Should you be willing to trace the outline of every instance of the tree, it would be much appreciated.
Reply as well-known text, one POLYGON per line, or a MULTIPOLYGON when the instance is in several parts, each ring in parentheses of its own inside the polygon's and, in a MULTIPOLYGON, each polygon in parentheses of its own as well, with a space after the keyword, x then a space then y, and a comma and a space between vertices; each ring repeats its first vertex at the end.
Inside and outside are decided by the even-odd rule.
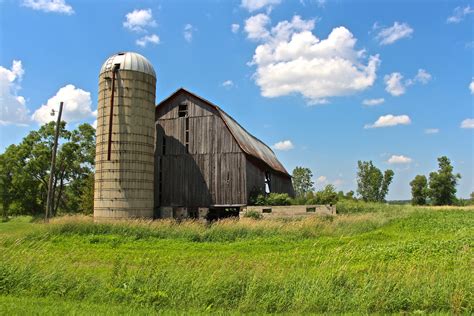
POLYGON ((458 180, 461 179, 461 174, 453 174, 453 168, 450 161, 446 156, 438 157, 438 163, 439 167, 438 172, 431 172, 429 176, 429 195, 434 205, 453 205, 456 201, 456 185, 458 184, 458 180))
POLYGON ((309 192, 310 192, 314 189, 313 184, 314 186, 314 182, 311 180, 313 175, 310 169, 308 168, 300 167, 296 167, 293 171, 292 175, 293 179, 293 186, 297 197, 302 197, 309 192))
POLYGON ((427 178, 423 175, 418 175, 410 182, 412 197, 412 204, 415 205, 424 205, 427 203, 428 193, 428 185, 427 178))
POLYGON ((316 204, 320 204, 325 205, 329 204, 332 205, 337 203, 338 199, 338 193, 336 193, 335 188, 332 184, 329 184, 325 186, 325 188, 317 192, 316 192, 315 196, 316 204))
POLYGON ((392 180, 394 175, 393 171, 389 169, 384 172, 384 175, 378 168, 373 165, 372 161, 365 162, 361 161, 358 161, 358 165, 357 180, 358 187, 357 191, 364 201, 375 202, 383 202, 388 192, 389 186, 392 180))
POLYGON ((4 215, 8 212, 12 214, 25 214, 38 215, 44 213, 45 208, 49 177, 53 176, 53 217, 61 206, 69 212, 77 212, 82 210, 84 197, 90 199, 90 191, 87 196, 83 196, 84 189, 91 187, 91 177, 93 173, 95 150, 95 130, 88 124, 82 124, 76 130, 70 131, 65 129, 66 123, 61 121, 60 134, 60 145, 57 155, 57 167, 54 174, 50 176, 50 162, 54 137, 55 122, 51 122, 42 126, 39 130, 30 132, 19 144, 9 146, 4 153, 0 155, 0 178, 1 190, 0 194, 4 215))

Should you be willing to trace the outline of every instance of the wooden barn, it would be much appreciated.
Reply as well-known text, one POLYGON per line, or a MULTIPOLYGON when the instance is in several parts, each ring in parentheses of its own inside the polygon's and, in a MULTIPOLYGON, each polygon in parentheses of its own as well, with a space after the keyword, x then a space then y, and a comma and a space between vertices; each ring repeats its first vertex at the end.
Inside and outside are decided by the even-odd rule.
POLYGON ((181 88, 157 105, 155 115, 156 136, 155 141, 155 217, 202 217, 209 211, 213 212, 225 209, 237 209, 248 204, 249 196, 255 192, 272 192, 294 194, 291 177, 270 148, 261 141, 250 134, 232 118, 216 105, 197 95, 181 88))

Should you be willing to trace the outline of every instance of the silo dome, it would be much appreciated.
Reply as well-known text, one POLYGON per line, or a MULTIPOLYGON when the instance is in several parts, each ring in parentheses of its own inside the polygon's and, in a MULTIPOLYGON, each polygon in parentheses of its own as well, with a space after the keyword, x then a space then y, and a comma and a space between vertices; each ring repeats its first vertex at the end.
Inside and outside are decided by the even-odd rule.
POLYGON ((112 67, 117 64, 120 64, 120 69, 124 70, 128 70, 145 73, 154 76, 156 79, 156 74, 153 67, 149 61, 143 56, 137 53, 131 52, 120 52, 115 54, 108 58, 102 66, 99 74, 112 70, 112 67))

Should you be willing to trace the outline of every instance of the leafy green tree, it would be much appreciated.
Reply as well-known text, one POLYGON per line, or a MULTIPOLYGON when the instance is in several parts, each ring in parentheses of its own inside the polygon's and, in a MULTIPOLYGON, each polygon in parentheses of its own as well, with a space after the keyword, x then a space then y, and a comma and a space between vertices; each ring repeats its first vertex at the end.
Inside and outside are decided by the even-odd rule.
POLYGON ((453 168, 450 161, 446 156, 438 157, 438 162, 439 168, 437 172, 431 172, 429 176, 429 195, 434 205, 453 205, 456 201, 456 185, 458 184, 458 180, 461 179, 461 174, 453 174, 453 168))
POLYGON ((325 186, 325 188, 317 192, 316 192, 315 196, 316 204, 320 204, 324 205, 331 204, 336 204, 338 200, 338 193, 336 193, 335 188, 332 184, 329 184, 325 186))
POLYGON ((313 188, 314 183, 312 179, 313 174, 309 168, 300 167, 296 167, 293 171, 292 175, 293 179, 293 186, 297 197, 302 197, 313 190, 314 190, 314 186, 313 188))
POLYGON ((365 162, 363 161, 358 161, 358 165, 357 180, 358 187, 357 191, 364 201, 375 202, 383 202, 388 192, 389 186, 394 176, 394 172, 390 169, 386 170, 383 174, 378 168, 373 165, 372 161, 365 162))
MULTIPOLYGON (((0 194, 4 211, 13 214, 27 214, 38 215, 44 213, 50 173, 50 164, 54 137, 55 123, 51 122, 42 126, 39 130, 30 132, 19 145, 10 145, 4 153, 0 155, 0 182, 2 186, 0 194)), ((66 123, 61 121, 59 146, 57 156, 57 162, 53 182, 53 216, 61 206, 68 211, 81 211, 81 196, 85 187, 90 186, 90 177, 93 173, 95 141, 95 130, 88 124, 82 124, 72 132, 65 129, 66 123)))
POLYGON ((412 204, 415 205, 424 205, 427 203, 428 193, 428 183, 427 178, 423 175, 418 175, 410 182, 412 197, 412 204))

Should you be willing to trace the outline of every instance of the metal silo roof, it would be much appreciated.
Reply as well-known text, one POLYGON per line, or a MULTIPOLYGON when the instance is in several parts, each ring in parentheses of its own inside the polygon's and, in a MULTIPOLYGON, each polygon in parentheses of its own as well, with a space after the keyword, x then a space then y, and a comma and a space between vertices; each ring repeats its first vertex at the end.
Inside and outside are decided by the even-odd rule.
POLYGON ((156 74, 153 67, 149 61, 143 56, 137 53, 131 52, 120 52, 108 58, 102 66, 100 73, 102 73, 106 71, 110 71, 115 64, 120 64, 120 70, 130 70, 134 71, 141 72, 152 75, 156 78, 156 74))

